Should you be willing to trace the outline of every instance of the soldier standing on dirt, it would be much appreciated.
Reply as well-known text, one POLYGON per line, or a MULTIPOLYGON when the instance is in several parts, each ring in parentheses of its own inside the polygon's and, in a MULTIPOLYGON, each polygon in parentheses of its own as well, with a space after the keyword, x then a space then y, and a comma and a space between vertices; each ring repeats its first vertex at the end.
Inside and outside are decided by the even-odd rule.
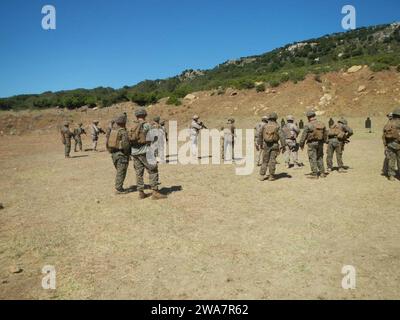
POLYGON ((226 155, 229 148, 231 149, 231 159, 234 160, 234 146, 236 134, 235 133, 235 129, 236 131, 235 124, 234 126, 235 121, 233 118, 229 118, 227 124, 227 128, 224 128, 223 130, 222 149, 221 147, 222 155, 222 159, 224 160, 226 159, 226 155))
POLYGON ((285 144, 285 140, 283 135, 281 129, 277 123, 278 115, 274 112, 268 116, 268 122, 263 126, 258 138, 258 145, 263 147, 263 161, 260 169, 260 173, 259 180, 264 182, 268 168, 269 172, 268 181, 275 181, 276 159, 279 153, 280 149, 284 151, 285 144))
POLYGON ((303 133, 300 140, 300 146, 303 151, 306 142, 307 143, 308 155, 312 173, 308 178, 316 179, 320 178, 325 178, 326 176, 324 165, 324 144, 327 140, 327 133, 326 126, 321 122, 316 119, 316 113, 313 111, 308 111, 306 115, 308 119, 308 123, 305 125, 303 133))
POLYGON ((113 163, 116 169, 115 188, 117 194, 122 194, 127 193, 127 190, 123 188, 123 184, 125 179, 129 163, 129 157, 131 152, 131 148, 127 130, 126 129, 127 118, 124 113, 116 118, 114 122, 117 128, 111 130, 108 137, 107 142, 107 146, 112 158, 113 163))
POLYGON ((91 134, 93 145, 92 147, 93 151, 97 151, 97 146, 99 134, 105 134, 105 132, 102 128, 98 127, 99 121, 95 120, 94 119, 91 129, 91 134))
POLYGON ((291 115, 287 115, 287 123, 282 129, 283 133, 285 137, 286 146, 285 157, 285 161, 287 168, 290 168, 292 162, 296 169, 301 167, 298 160, 298 155, 299 145, 297 142, 297 138, 300 132, 300 130, 294 122, 295 118, 291 115))
MULTIPOLYGON (((388 121, 383 130, 383 142, 387 156, 388 162, 388 181, 395 181, 396 171, 396 163, 398 167, 400 163, 400 108, 396 108, 392 113, 392 119, 388 121)), ((399 171, 400 168, 397 168, 399 171)))
POLYGON ((328 131, 327 152, 327 160, 326 158, 328 171, 330 173, 333 169, 333 157, 335 152, 336 154, 337 161, 338 167, 338 172, 342 173, 346 172, 344 168, 343 159, 344 145, 348 142, 348 138, 350 138, 353 134, 353 130, 349 127, 346 119, 341 118, 337 124, 333 124, 328 131))
POLYGON ((81 135, 84 134, 86 135, 86 132, 82 126, 84 125, 81 123, 79 123, 77 128, 74 129, 74 152, 75 152, 79 151, 77 149, 78 147, 80 152, 81 151, 82 153, 82 140, 81 135))
POLYGON ((263 153, 263 145, 259 145, 258 143, 258 139, 264 125, 268 122, 268 118, 267 116, 263 116, 261 120, 261 122, 257 123, 254 129, 255 129, 255 145, 257 153, 256 156, 257 162, 257 166, 261 166, 262 165, 263 153))
POLYGON ((70 131, 69 126, 69 122, 64 122, 60 132, 61 134, 61 140, 65 147, 65 158, 70 158, 71 146, 71 138, 75 135, 70 131))
POLYGON ((144 192, 145 187, 144 182, 144 172, 146 169, 149 174, 150 185, 152 190, 152 199, 156 200, 168 198, 166 196, 160 193, 158 189, 159 181, 159 174, 157 161, 153 160, 154 161, 149 161, 147 154, 150 149, 150 145, 152 141, 148 141, 148 132, 152 129, 150 124, 146 121, 147 113, 145 109, 139 109, 135 111, 136 121, 135 120, 129 134, 129 138, 131 143, 131 153, 136 174, 137 186, 139 193, 139 199, 144 199, 149 195, 144 192))
MULTIPOLYGON (((387 149, 385 148, 384 154, 385 158, 384 159, 382 171, 382 175, 387 176, 388 176, 388 171, 389 161, 387 153, 387 149)), ((393 116, 392 112, 388 114, 387 115, 388 121, 392 120, 393 118, 393 116)), ((398 171, 400 169, 399 165, 398 167, 398 171)))
POLYGON ((193 157, 198 158, 198 136, 200 132, 201 129, 206 128, 202 122, 200 122, 200 119, 198 115, 194 115, 190 126, 190 130, 191 148, 191 153, 193 157))

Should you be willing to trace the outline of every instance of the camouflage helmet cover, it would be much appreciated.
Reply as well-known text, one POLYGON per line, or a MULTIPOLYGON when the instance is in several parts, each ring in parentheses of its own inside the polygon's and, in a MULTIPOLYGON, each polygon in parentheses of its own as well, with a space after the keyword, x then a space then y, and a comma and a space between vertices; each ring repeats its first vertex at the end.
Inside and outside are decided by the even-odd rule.
POLYGON ((315 111, 308 111, 307 110, 306 115, 308 118, 315 117, 316 115, 315 111))
POLYGON ((198 115, 194 115, 193 118, 193 120, 195 120, 199 119, 199 116, 198 115))
POLYGON ((397 108, 392 112, 393 116, 395 116, 400 117, 400 108, 397 108))
POLYGON ((294 116, 290 115, 289 114, 286 118, 287 121, 294 121, 294 116))
POLYGON ((119 116, 115 118, 115 123, 118 124, 126 124, 127 120, 127 116, 124 114, 123 114, 119 115, 119 116))
POLYGON ((161 119, 160 116, 157 116, 153 118, 153 121, 157 123, 159 123, 161 119))
POLYGON ((147 111, 143 108, 139 108, 141 109, 137 109, 134 114, 135 114, 136 117, 145 116, 147 116, 147 111))
POLYGON ((272 113, 268 115, 268 120, 277 120, 278 116, 277 113, 273 112, 272 113))

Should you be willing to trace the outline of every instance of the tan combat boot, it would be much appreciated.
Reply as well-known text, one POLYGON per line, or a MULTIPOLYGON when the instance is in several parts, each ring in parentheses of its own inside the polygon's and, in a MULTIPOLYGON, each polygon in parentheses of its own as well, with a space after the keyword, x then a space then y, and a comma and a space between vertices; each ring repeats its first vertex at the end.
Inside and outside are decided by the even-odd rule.
POLYGON ((271 174, 268 178, 268 181, 275 181, 276 180, 275 176, 271 174))
POLYGON ((154 190, 152 193, 152 199, 155 200, 165 199, 168 197, 165 195, 161 194, 158 190, 154 190))
POLYGON ((327 174, 323 172, 320 173, 320 178, 326 178, 327 176, 327 174))
POLYGON ((144 192, 145 191, 140 190, 139 193, 139 199, 141 200, 147 198, 149 195, 144 192))
POLYGON ((343 168, 339 168, 338 171, 340 173, 346 173, 347 171, 343 168))
POLYGON ((389 176, 388 179, 391 183, 392 182, 396 181, 395 177, 391 176, 389 176))
POLYGON ((264 175, 260 175, 258 179, 260 180, 258 181, 264 181, 265 180, 265 176, 264 175))

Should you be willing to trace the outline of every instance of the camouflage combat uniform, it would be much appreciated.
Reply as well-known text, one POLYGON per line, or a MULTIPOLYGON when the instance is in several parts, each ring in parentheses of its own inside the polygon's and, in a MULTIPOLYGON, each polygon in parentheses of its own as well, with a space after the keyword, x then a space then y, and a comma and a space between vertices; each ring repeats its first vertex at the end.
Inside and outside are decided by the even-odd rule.
MULTIPOLYGON (((151 140, 147 144, 137 145, 132 144, 131 153, 133 159, 133 163, 134 167, 136 173, 137 187, 139 191, 143 191, 145 189, 144 178, 144 171, 146 170, 149 175, 150 185, 152 190, 158 190, 159 180, 159 175, 157 162, 153 163, 149 163, 146 154, 150 149, 151 140)), ((143 122, 143 130, 146 135, 152 128, 150 124, 144 121, 143 122)))
POLYGON ((77 152, 77 149, 78 147, 81 152, 82 150, 82 140, 81 136, 82 134, 86 134, 85 130, 83 129, 81 123, 78 128, 74 129, 74 143, 75 141, 74 147, 74 151, 77 152))
POLYGON ((268 123, 264 125, 260 131, 258 138, 258 145, 263 147, 263 159, 262 164, 260 170, 260 180, 263 180, 268 170, 270 175, 269 176, 269 180, 271 181, 275 179, 274 177, 276 169, 276 159, 279 154, 280 150, 279 141, 282 149, 285 145, 285 140, 281 130, 279 126, 276 122, 277 118, 277 114, 273 113, 268 117, 268 123), (266 127, 267 126, 275 126, 278 133, 278 137, 277 141, 271 142, 264 141, 264 137, 263 133, 266 127))
POLYGON ((73 137, 73 133, 71 132, 69 128, 69 124, 64 124, 61 130, 61 135, 62 141, 65 147, 65 157, 68 158, 70 157, 71 147, 71 138, 73 137))
POLYGON ((295 118, 292 116, 288 116, 286 125, 283 128, 283 132, 285 136, 285 162, 288 168, 292 162, 296 168, 299 167, 298 155, 299 145, 297 142, 297 138, 300 132, 300 130, 297 125, 293 122, 295 118))
POLYGON ((129 159, 131 150, 130 146, 131 147, 128 134, 126 127, 127 118, 126 114, 122 114, 113 121, 113 126, 109 127, 110 130, 107 130, 107 138, 106 143, 108 151, 110 152, 113 163, 116 170, 115 187, 118 193, 125 192, 123 185, 126 175, 129 163, 129 159), (110 139, 114 139, 111 143, 110 139), (112 134, 115 132, 115 135, 112 134))
POLYGON ((234 158, 234 153, 235 135, 235 131, 236 129, 234 125, 234 119, 228 119, 227 127, 223 129, 223 133, 222 140, 221 149, 222 159, 227 159, 226 156, 229 149, 231 149, 231 160, 235 159, 234 158))
POLYGON ((347 121, 341 118, 335 126, 335 124, 331 125, 331 129, 328 132, 327 160, 326 158, 328 170, 332 170, 333 166, 333 159, 334 153, 336 153, 337 163, 339 170, 339 172, 342 171, 344 166, 343 161, 343 157, 344 147, 347 139, 353 135, 353 130, 347 125, 347 121), (338 137, 335 128, 341 132, 342 132, 343 137, 338 137))
POLYGON ((312 175, 311 177, 318 177, 319 174, 322 178, 326 176, 325 172, 324 163, 324 144, 327 140, 327 131, 325 126, 320 122, 315 119, 315 113, 308 112, 306 116, 310 118, 313 117, 313 119, 310 119, 308 123, 304 126, 304 130, 299 143, 302 150, 307 142, 307 149, 312 175), (319 140, 314 137, 314 134, 317 126, 323 126, 322 135, 322 139, 319 140))
POLYGON ((262 130, 262 128, 267 122, 267 117, 263 117, 261 122, 257 123, 254 129, 255 131, 254 143, 255 143, 257 153, 256 155, 257 165, 260 166, 261 166, 263 157, 263 145, 259 145, 258 142, 259 136, 262 130))
POLYGON ((388 161, 388 172, 387 172, 389 180, 394 180, 396 173, 396 164, 400 164, 400 108, 393 111, 393 119, 388 122, 385 126, 383 135, 382 140, 383 138, 383 143, 385 147, 388 161), (392 137, 388 137, 389 128, 393 128, 392 132, 396 135, 392 137))

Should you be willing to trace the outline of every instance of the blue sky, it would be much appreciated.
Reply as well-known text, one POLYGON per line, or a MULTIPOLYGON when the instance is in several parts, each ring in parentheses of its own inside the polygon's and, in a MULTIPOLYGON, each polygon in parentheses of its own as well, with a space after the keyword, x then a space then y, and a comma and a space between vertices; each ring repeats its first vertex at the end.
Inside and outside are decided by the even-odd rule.
POLYGON ((348 3, 357 8, 357 27, 400 21, 400 0, 333 0, 317 1, 283 0, 279 1, 261 0, 116 0, 48 0, 44 1, 30 0, 0 0, 0 97, 17 94, 103 86, 120 87, 134 84, 145 79, 157 79, 175 75, 188 68, 199 69, 211 68, 229 59, 266 52, 286 44, 341 31, 341 8, 348 3), (57 30, 46 31, 41 28, 42 15, 41 10, 45 4, 54 5, 57 11, 57 30))

